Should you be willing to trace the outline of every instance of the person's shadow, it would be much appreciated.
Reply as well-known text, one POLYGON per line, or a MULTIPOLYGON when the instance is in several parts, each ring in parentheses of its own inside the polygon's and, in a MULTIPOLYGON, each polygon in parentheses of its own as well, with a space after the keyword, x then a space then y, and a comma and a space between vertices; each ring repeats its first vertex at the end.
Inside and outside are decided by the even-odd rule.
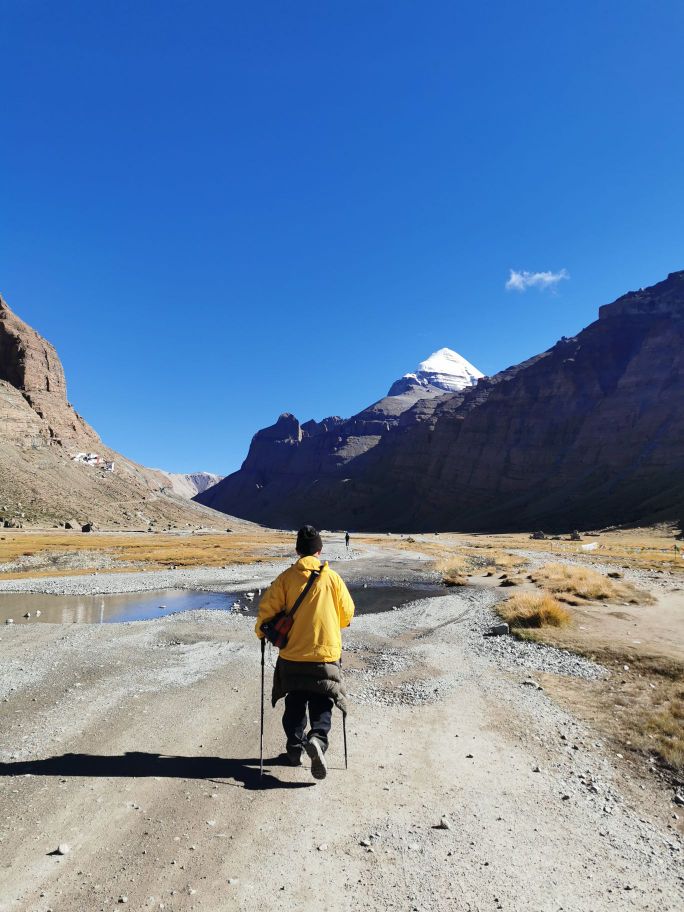
MULTIPOLYGON (((115 777, 158 777, 192 779, 221 780, 232 779, 242 783, 244 788, 252 790, 280 788, 287 789, 312 787, 314 782, 282 781, 264 768, 264 775, 260 777, 259 758, 227 758, 198 756, 194 757, 165 755, 141 752, 127 752, 121 755, 66 754, 43 759, 0 763, 0 776, 21 776, 29 774, 34 776, 115 777)), ((264 760, 264 767, 289 765, 283 755, 264 760)))

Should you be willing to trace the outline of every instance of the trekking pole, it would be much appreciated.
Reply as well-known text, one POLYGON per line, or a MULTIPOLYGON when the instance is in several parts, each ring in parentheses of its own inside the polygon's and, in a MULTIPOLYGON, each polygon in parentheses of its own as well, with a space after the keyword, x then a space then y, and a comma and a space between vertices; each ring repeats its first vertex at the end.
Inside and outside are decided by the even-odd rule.
POLYGON ((346 713, 343 713, 343 732, 344 750, 345 770, 349 769, 348 768, 347 739, 346 728, 346 713))
POLYGON ((263 755, 264 733, 264 685, 265 663, 265 636, 261 641, 261 698, 260 729, 260 781, 263 776, 263 755))
MULTIPOLYGON (((348 769, 347 737, 346 728, 346 712, 341 713, 343 717, 342 719, 344 751, 345 769, 348 769)), ((339 665, 340 663, 340 671, 342 668, 342 658, 340 655, 339 665)))

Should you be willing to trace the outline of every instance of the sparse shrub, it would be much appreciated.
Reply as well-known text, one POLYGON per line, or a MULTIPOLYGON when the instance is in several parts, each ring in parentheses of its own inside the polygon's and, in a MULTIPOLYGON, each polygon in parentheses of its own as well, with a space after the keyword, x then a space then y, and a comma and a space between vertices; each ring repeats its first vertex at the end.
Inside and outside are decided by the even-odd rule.
POLYGON ((571 614, 563 605, 548 592, 533 593, 521 592, 515 594, 497 607, 498 614, 513 628, 538 628, 548 626, 558 627, 567 626, 571 621, 571 614))
POLYGON ((501 580, 500 587, 513 587, 521 584, 524 581, 518 577, 514 577, 504 576, 501 580))
POLYGON ((462 586, 467 585, 469 578, 456 570, 452 569, 444 572, 442 577, 444 584, 448 587, 462 586))

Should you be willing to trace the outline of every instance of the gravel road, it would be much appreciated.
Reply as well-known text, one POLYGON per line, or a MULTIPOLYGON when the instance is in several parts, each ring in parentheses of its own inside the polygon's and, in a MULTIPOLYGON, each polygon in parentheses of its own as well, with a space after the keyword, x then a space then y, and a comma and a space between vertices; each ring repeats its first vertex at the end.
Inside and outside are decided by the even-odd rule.
MULTIPOLYGON (((465 588, 382 614, 359 616, 346 636, 345 667, 353 705, 348 719, 350 766, 344 771, 340 718, 335 718, 326 782, 315 784, 307 768, 286 768, 277 758, 283 743, 279 710, 266 709, 266 774, 259 782, 259 654, 249 618, 215 612, 194 612, 149 622, 115 625, 19 625, 0 630, 3 664, 0 721, 0 912, 96 912, 100 910, 269 910, 414 912, 509 910, 513 912, 678 911, 684 907, 682 848, 674 808, 651 780, 638 781, 600 738, 558 707, 536 683, 538 672, 601 677, 604 669, 557 651, 481 636, 491 620, 492 590, 465 588)), ((336 568, 358 578, 412 578, 428 571, 418 557, 365 555, 336 568)), ((231 570, 230 583, 254 586, 278 567, 231 570)), ((151 588, 174 585, 157 579, 151 588)))

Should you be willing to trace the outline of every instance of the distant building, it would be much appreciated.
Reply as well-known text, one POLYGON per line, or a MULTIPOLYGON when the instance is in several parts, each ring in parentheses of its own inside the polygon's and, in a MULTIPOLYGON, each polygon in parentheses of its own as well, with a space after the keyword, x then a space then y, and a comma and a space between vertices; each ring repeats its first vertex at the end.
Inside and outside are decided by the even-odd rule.
POLYGON ((107 464, 99 454, 95 453, 78 453, 72 456, 72 460, 84 464, 92 466, 107 466, 107 464))

